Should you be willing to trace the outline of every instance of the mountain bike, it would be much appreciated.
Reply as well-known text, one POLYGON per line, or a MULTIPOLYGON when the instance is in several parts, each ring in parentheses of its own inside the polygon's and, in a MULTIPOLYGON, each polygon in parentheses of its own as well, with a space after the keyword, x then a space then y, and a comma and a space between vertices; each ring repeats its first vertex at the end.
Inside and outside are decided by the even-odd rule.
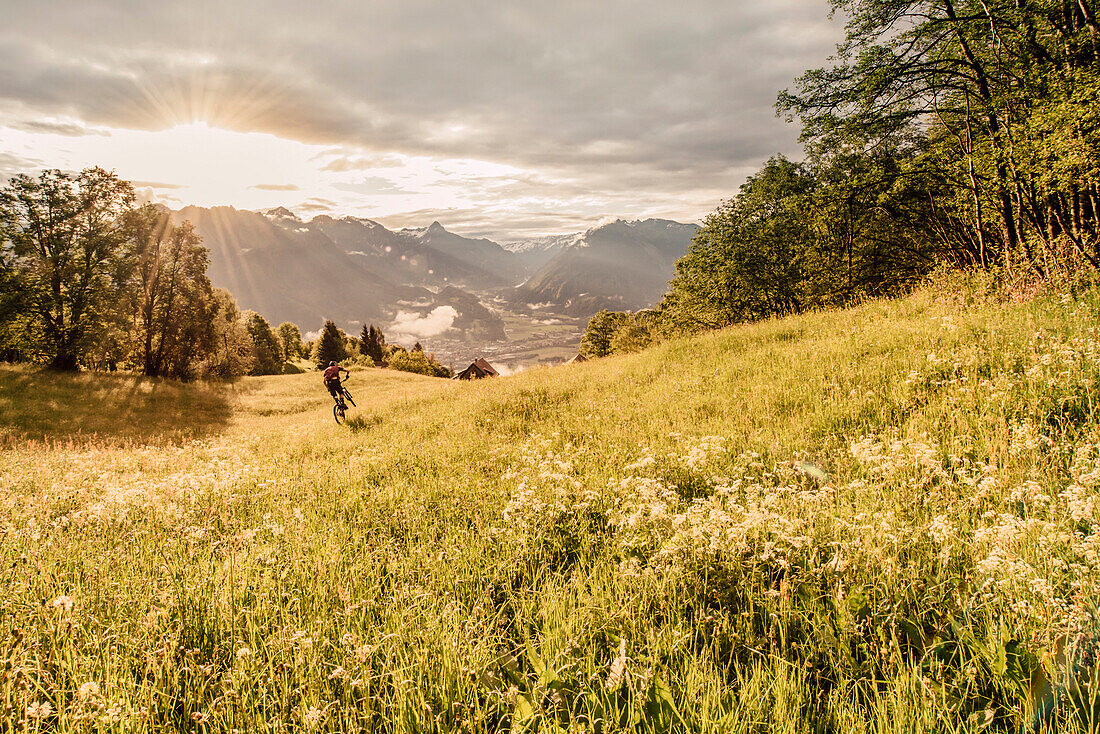
POLYGON ((339 387, 339 391, 335 397, 335 403, 333 409, 333 414, 336 421, 339 424, 343 423, 347 409, 347 403, 354 407, 355 405, 352 395, 343 384, 350 378, 350 374, 343 378, 339 387))

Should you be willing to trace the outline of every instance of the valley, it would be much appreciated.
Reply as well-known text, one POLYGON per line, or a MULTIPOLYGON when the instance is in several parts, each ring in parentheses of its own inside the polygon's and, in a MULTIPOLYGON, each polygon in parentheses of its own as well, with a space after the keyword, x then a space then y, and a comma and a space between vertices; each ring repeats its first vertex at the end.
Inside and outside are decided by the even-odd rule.
POLYGON ((241 308, 256 311, 273 325, 291 321, 305 334, 315 333, 330 319, 350 335, 357 335, 365 323, 381 327, 388 341, 407 347, 418 341, 444 363, 457 365, 481 355, 514 371, 534 364, 562 362, 575 354, 589 316, 602 309, 635 310, 655 304, 666 289, 677 259, 687 251, 698 226, 662 220, 614 221, 582 232, 500 244, 484 238, 468 238, 449 231, 438 221, 425 227, 391 230, 374 220, 352 217, 317 216, 307 222, 285 207, 259 212, 223 207, 206 208, 190 206, 171 213, 174 221, 191 221, 209 251, 211 283, 232 293, 241 308))

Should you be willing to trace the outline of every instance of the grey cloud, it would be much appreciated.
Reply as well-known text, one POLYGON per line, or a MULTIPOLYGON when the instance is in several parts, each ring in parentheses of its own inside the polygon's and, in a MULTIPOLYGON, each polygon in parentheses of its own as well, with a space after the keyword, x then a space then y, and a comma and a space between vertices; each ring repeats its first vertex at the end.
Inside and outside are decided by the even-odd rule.
POLYGON ((359 155, 348 156, 339 151, 325 151, 327 152, 315 158, 322 159, 330 159, 319 170, 339 173, 352 171, 369 170, 380 168, 396 168, 404 165, 399 157, 392 155, 363 156, 359 155))
POLYGON ((87 135, 96 135, 108 137, 112 134, 108 130, 91 129, 81 125, 73 123, 42 120, 43 121, 14 121, 8 125, 14 129, 30 132, 54 134, 71 137, 79 137, 87 135))
POLYGON ((427 208, 372 218, 391 229, 424 226, 427 222, 438 221, 450 231, 472 238, 484 237, 500 243, 550 234, 581 232, 598 225, 603 220, 622 217, 627 219, 657 217, 672 219, 687 223, 699 220, 699 217, 684 216, 682 206, 672 211, 657 209, 649 210, 641 209, 632 211, 621 202, 604 209, 604 204, 578 205, 571 211, 539 210, 515 211, 507 208, 487 209, 473 207, 441 209, 427 208))
POLYGON ((341 106, 327 108, 319 92, 275 63, 268 65, 256 59, 230 57, 213 62, 201 57, 168 55, 152 51, 119 58, 111 53, 106 61, 93 54, 60 56, 37 41, 0 37, 0 66, 19 71, 0 77, 0 98, 33 109, 80 118, 90 123, 151 130, 199 120, 228 129, 242 131, 260 130, 307 141, 349 139, 357 127, 341 106))
POLYGON ((841 22, 829 23, 827 0, 777 0, 766 3, 663 2, 566 0, 556 3, 327 1, 305 4, 292 0, 206 4, 93 2, 76 7, 66 0, 42 0, 7 11, 0 41, 0 99, 18 100, 30 108, 94 123, 149 128, 198 119, 236 130, 259 130, 312 143, 364 147, 379 157, 336 154, 322 168, 336 173, 382 167, 389 152, 492 160, 534 169, 590 192, 671 198, 684 190, 736 189, 740 170, 755 168, 773 152, 797 153, 796 132, 775 118, 772 106, 777 92, 805 69, 822 64, 842 32, 841 22))
POLYGON ((375 217, 376 221, 393 230, 410 227, 419 227, 433 221, 438 221, 450 231, 472 238, 485 237, 499 242, 522 238, 532 233, 536 234, 581 231, 587 229, 603 215, 588 217, 562 212, 494 212, 488 216, 485 210, 477 208, 461 208, 439 209, 425 208, 382 217, 375 217))
POLYGON ((293 208, 298 211, 309 213, 331 212, 337 207, 336 203, 330 200, 318 197, 312 197, 293 208))
POLYGON ((45 163, 37 159, 27 158, 10 153, 0 151, 0 177, 8 178, 20 173, 29 173, 33 171, 39 170, 45 167, 45 163))

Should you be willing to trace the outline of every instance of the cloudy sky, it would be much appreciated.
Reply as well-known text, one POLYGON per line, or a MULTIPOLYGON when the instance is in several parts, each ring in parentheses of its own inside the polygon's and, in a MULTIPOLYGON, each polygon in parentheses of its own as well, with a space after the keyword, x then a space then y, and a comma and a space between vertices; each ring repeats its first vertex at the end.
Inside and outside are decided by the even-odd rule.
POLYGON ((306 218, 320 212, 371 217, 392 228, 440 222, 454 231, 504 240, 584 229, 608 217, 699 220, 775 152, 798 156, 797 130, 774 117, 775 94, 806 69, 822 65, 841 35, 841 22, 829 19, 826 0, 613 0, 503 1, 383 0, 185 0, 37 0, 5 4, 0 42, 0 179, 18 172, 101 165, 134 182, 144 195, 172 206, 225 204, 247 209, 287 206, 306 218))

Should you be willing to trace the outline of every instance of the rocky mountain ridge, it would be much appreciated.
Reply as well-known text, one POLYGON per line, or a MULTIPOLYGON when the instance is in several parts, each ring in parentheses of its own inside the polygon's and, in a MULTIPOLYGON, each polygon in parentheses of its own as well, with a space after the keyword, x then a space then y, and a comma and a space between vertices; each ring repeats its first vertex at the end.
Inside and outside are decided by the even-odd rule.
POLYGON ((468 238, 451 232, 437 221, 426 227, 394 231, 371 219, 320 215, 306 221, 284 207, 258 212, 222 207, 187 207, 171 214, 176 221, 190 220, 210 251, 211 282, 232 292, 242 308, 256 310, 274 324, 291 320, 306 331, 314 331, 328 318, 350 332, 367 322, 401 329, 402 334, 449 341, 487 343, 507 340, 504 316, 562 314, 583 320, 600 308, 643 308, 658 300, 697 227, 664 220, 618 221, 578 233, 501 244, 484 238, 468 238))

